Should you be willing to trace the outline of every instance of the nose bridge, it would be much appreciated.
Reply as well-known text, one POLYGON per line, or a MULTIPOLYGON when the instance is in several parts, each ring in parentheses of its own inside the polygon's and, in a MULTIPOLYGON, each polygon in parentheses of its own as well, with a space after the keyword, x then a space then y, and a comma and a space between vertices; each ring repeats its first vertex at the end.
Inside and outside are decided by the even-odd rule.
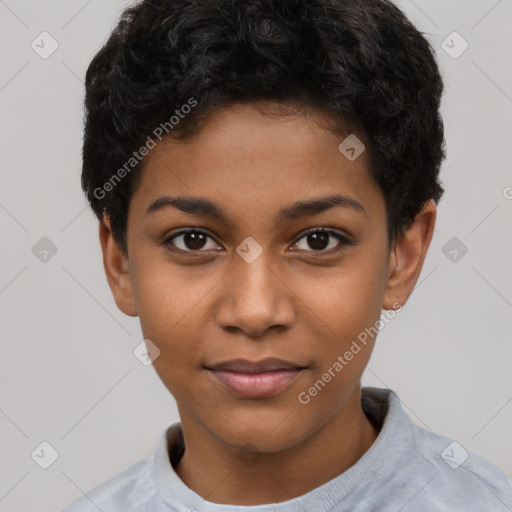
POLYGON ((274 299, 273 295, 277 292, 276 287, 274 271, 270 267, 270 260, 268 252, 262 252, 253 260, 247 260, 240 256, 236 256, 232 269, 233 279, 237 288, 235 293, 239 297, 244 297, 251 300, 261 298, 266 301, 274 299), (272 284, 274 288, 272 291, 272 284))
POLYGON ((249 241, 246 247, 242 242, 233 256, 233 262, 226 280, 227 285, 223 291, 222 303, 218 313, 218 322, 223 327, 236 327, 253 336, 259 335, 268 328, 277 325, 288 325, 294 320, 293 306, 279 278, 275 275, 277 271, 272 264, 270 254, 261 248, 258 255, 253 259, 255 247, 249 241), (245 248, 246 253, 237 253, 245 248), (251 258, 245 257, 253 251, 251 258))

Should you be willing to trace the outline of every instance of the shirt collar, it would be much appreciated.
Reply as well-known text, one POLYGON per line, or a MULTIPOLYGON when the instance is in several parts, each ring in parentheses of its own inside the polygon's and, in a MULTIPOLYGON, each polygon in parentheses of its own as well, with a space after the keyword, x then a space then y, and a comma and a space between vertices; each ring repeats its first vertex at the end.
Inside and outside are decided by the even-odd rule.
POLYGON ((382 477, 388 467, 397 467, 399 460, 413 442, 412 423, 403 410, 396 394, 392 390, 364 387, 362 391, 362 407, 369 420, 381 431, 374 443, 353 466, 333 479, 303 495, 280 503, 251 506, 225 505, 207 501, 186 486, 176 473, 171 463, 171 458, 175 464, 181 457, 185 447, 180 422, 173 424, 164 431, 157 445, 151 471, 151 478, 159 497, 171 507, 180 506, 180 510, 195 509, 204 512, 293 512, 299 510, 314 510, 318 512, 327 512, 346 498, 363 482, 382 477))

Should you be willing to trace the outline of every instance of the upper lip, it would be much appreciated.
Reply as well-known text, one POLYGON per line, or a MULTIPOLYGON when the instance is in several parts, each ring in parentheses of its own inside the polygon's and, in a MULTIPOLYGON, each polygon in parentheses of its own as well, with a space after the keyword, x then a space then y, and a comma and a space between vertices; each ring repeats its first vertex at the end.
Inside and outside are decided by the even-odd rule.
POLYGON ((224 361, 206 366, 207 369, 221 371, 229 371, 243 373, 259 373, 283 370, 300 370, 305 368, 304 366, 285 360, 274 358, 268 358, 263 360, 254 362, 243 359, 239 359, 224 361))

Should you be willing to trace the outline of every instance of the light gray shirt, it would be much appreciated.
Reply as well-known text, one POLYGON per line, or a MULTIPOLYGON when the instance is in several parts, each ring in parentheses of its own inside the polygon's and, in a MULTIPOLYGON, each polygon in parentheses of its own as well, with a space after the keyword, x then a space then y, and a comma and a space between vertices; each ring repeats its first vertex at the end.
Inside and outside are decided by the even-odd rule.
POLYGON ((380 432, 375 442, 353 466, 333 479, 303 495, 284 502, 254 506, 240 506, 216 504, 203 499, 183 483, 173 468, 185 449, 180 422, 168 427, 157 443, 154 455, 143 460, 79 498, 61 512, 205 512, 390 512, 423 512, 450 511, 473 512, 512 512, 512 480, 484 458, 468 452, 459 443, 414 425, 403 410, 396 394, 388 389, 362 388, 362 404, 364 412, 380 432))

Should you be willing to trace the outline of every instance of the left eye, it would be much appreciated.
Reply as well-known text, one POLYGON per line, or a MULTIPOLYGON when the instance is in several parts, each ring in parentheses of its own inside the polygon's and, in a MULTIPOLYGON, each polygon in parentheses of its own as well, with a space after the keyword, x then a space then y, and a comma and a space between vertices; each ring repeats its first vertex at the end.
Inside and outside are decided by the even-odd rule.
POLYGON ((312 252, 329 252, 334 248, 334 253, 342 249, 346 245, 350 245, 350 240, 346 237, 338 232, 327 230, 321 228, 317 228, 308 232, 299 239, 294 245, 297 249, 312 252), (308 245, 310 249, 307 248, 308 245))

